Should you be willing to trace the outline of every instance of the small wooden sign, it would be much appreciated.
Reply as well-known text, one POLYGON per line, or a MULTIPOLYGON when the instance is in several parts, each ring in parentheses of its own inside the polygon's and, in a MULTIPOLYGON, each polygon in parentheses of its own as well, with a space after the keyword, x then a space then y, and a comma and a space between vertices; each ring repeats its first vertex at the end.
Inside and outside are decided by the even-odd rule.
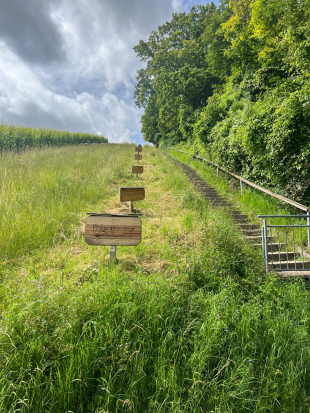
POLYGON ((145 188, 143 187, 121 187, 119 192, 120 194, 120 201, 122 202, 131 201, 135 201, 144 200, 145 198, 145 188))
POLYGON ((142 222, 140 218, 127 216, 100 216, 90 215, 85 222, 85 240, 87 244, 101 246, 136 246, 141 243, 142 233, 142 222))
POLYGON ((135 154, 135 160, 142 160, 142 155, 138 154, 135 154))
POLYGON ((132 166, 132 173, 141 174, 143 173, 143 166, 132 166))
POLYGON ((139 147, 135 147, 135 152, 142 152, 142 147, 138 146, 139 147))

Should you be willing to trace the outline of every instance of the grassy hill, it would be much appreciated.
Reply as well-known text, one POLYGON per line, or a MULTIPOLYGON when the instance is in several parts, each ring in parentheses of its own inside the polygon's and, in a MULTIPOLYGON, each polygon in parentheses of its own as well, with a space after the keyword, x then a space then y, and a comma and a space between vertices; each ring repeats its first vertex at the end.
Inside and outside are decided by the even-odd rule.
MULTIPOLYGON (((143 149, 144 174, 138 179, 130 173, 134 150, 134 145, 100 145, 89 147, 47 149, 3 158, 0 167, 1 256, 0 271, 0 412, 155 412, 309 412, 310 353, 308 292, 303 282, 297 280, 285 283, 263 272, 260 251, 253 250, 229 216, 209 206, 194 189, 181 170, 162 152, 149 147, 143 149), (118 247, 118 263, 108 264, 108 247, 90 247, 83 240, 83 227, 87 212, 125 212, 128 208, 118 201, 118 186, 146 186, 146 199, 134 205, 143 215, 143 242, 137 247, 118 247)), ((212 171, 184 158, 206 179, 212 180, 212 171)), ((224 191, 226 183, 220 180, 216 185, 224 191)), ((252 208, 245 203, 241 208, 252 208)))

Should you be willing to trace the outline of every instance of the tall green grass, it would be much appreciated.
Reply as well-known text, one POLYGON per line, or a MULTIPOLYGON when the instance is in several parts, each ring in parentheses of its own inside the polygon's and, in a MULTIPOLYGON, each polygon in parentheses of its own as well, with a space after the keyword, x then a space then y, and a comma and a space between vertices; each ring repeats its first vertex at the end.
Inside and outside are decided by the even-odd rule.
MULTIPOLYGON (((309 412, 310 344, 309 340, 310 314, 308 293, 302 281, 284 283, 264 274, 259 256, 244 239, 234 223, 218 209, 213 209, 197 194, 180 169, 164 155, 149 148, 143 150, 145 171, 142 181, 147 187, 146 200, 136 204, 143 213, 143 242, 136 248, 118 248, 119 263, 107 266, 103 249, 87 247, 80 236, 69 237, 51 251, 44 251, 34 260, 31 256, 4 272, 0 292, 0 412, 48 412, 53 413, 76 412, 185 412, 309 412)), ((123 158, 118 174, 124 174, 120 181, 135 185, 139 182, 126 175, 128 167, 123 158)), ((116 163, 122 147, 117 145, 108 164, 116 163)), ((90 162, 79 164, 86 177, 90 162)), ((117 182, 115 171, 106 182, 117 182)), ((91 148, 87 155, 91 159, 95 149, 91 148)))
POLYGON ((84 146, 39 150, 3 158, 0 163, 0 254, 1 260, 14 258, 38 248, 46 248, 65 239, 77 230, 77 226, 81 217, 89 209, 96 209, 100 211, 104 200, 117 190, 117 182, 124 175, 126 168, 130 168, 130 162, 132 147, 128 145, 119 146, 109 145, 84 146))

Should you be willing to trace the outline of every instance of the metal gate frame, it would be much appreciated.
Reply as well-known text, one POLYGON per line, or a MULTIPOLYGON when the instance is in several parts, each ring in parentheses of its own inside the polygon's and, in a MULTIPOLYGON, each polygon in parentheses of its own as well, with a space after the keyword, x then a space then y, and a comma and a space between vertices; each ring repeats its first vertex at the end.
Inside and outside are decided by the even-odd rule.
MULTIPOLYGON (((261 230, 262 238, 262 248, 263 252, 264 266, 267 273, 269 270, 268 249, 269 245, 272 253, 273 249, 272 246, 276 244, 273 243, 272 228, 278 228, 278 242, 280 245, 280 228, 285 230, 285 243, 287 258, 287 260, 283 262, 285 268, 281 268, 282 266, 280 255, 280 247, 278 248, 279 252, 279 256, 280 268, 274 270, 277 271, 309 271, 310 267, 306 268, 305 263, 304 257, 308 255, 309 259, 310 257, 307 252, 304 248, 302 240, 302 229, 307 228, 308 247, 310 245, 310 215, 308 212, 307 215, 258 215, 257 217, 263 219, 263 225, 261 230), (267 220, 269 218, 298 218, 307 219, 307 225, 289 225, 291 224, 283 225, 268 225, 267 220), (293 228, 293 247, 295 267, 293 268, 288 268, 289 264, 288 253, 287 228, 293 228), (295 238, 295 228, 300 228, 301 239, 301 243, 300 248, 297 244, 295 238), (303 266, 302 264, 302 268, 297 268, 296 259, 296 249, 297 253, 301 255, 303 266), (268 229, 270 229, 270 242, 268 242, 268 229)), ((273 261, 273 253, 272 256, 272 263, 273 261)))

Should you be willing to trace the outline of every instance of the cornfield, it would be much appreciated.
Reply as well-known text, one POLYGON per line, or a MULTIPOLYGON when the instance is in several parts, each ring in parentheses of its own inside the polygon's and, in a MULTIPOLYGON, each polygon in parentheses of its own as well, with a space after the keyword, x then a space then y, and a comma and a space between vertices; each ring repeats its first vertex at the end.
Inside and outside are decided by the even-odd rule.
POLYGON ((8 151, 16 150, 18 151, 33 148, 60 146, 83 144, 102 143, 107 143, 108 139, 102 136, 79 132, 70 132, 62 130, 49 129, 45 128, 34 128, 22 126, 18 126, 10 124, 0 123, 0 149, 1 153, 8 151))

